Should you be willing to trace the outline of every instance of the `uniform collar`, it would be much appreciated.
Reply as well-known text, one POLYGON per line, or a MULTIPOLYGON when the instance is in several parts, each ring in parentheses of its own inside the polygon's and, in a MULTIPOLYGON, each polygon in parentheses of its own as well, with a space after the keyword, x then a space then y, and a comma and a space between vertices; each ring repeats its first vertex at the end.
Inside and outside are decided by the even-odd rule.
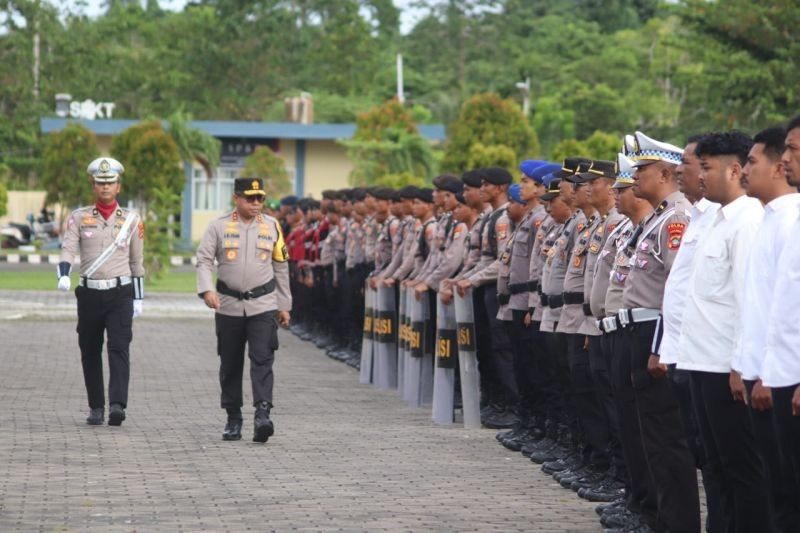
POLYGON ((781 210, 785 208, 796 207, 800 202, 800 193, 792 193, 783 195, 776 198, 769 202, 765 207, 773 211, 777 211, 781 210))

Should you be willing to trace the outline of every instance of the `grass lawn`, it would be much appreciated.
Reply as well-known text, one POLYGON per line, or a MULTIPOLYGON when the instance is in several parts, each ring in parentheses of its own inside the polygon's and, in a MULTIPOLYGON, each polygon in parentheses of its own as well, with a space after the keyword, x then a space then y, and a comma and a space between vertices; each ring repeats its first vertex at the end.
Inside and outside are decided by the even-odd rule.
MULTIPOLYGON (((56 290, 56 275, 50 271, 6 271, 0 273, 0 289, 11 290, 56 290)), ((159 280, 150 280, 145 283, 145 292, 165 292, 194 293, 196 289, 196 278, 194 272, 171 272, 159 280)), ((72 287, 76 287, 78 278, 73 273, 72 278, 72 287)))

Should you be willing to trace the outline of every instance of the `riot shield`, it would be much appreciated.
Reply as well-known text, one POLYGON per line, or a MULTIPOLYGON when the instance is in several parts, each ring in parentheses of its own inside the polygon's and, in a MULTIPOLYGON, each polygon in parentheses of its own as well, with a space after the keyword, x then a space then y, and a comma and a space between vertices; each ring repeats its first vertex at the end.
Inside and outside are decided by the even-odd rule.
POLYGON ((457 348, 457 335, 454 303, 444 304, 439 296, 437 298, 436 333, 432 417, 434 423, 441 425, 451 425, 453 421, 457 348))
POLYGON ((454 291, 455 310, 460 378, 463 409, 464 428, 481 428, 480 411, 480 385, 476 352, 476 343, 472 291, 468 290, 462 298, 454 291))
POLYGON ((431 404, 433 397, 434 358, 436 335, 436 318, 435 311, 431 312, 431 294, 436 294, 431 291, 427 291, 422 295, 421 302, 423 309, 424 322, 423 335, 423 352, 420 382, 420 400, 422 404, 431 404))
POLYGON ((363 339, 360 366, 360 371, 359 382, 363 384, 373 383, 373 351, 374 321, 375 291, 370 288, 367 283, 365 286, 365 305, 363 335, 363 339))
POLYGON ((403 397, 404 385, 404 376, 406 353, 407 323, 407 305, 406 291, 404 287, 400 286, 399 291, 399 312, 397 342, 397 388, 399 397, 403 397))
POLYGON ((394 288, 382 286, 377 289, 377 309, 374 321, 374 334, 373 338, 374 348, 374 367, 373 371, 374 383, 379 389, 389 389, 397 386, 397 350, 395 338, 397 323, 394 288))
POLYGON ((414 295, 413 287, 406 290, 410 309, 410 323, 408 333, 408 349, 404 377, 404 392, 403 399, 412 407, 418 407, 422 404, 421 391, 421 382, 424 346, 424 334, 425 318, 424 305, 428 305, 426 301, 417 301, 414 295))

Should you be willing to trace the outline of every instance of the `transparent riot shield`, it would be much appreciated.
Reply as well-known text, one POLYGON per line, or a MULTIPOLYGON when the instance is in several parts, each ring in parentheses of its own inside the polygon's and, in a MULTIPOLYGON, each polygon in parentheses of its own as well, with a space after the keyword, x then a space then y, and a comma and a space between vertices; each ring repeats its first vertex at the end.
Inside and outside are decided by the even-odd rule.
POLYGON ((464 427, 469 428, 481 428, 480 413, 480 385, 476 351, 476 343, 472 291, 468 290, 462 298, 454 291, 455 312, 457 331, 457 338, 460 378, 463 409, 464 427))

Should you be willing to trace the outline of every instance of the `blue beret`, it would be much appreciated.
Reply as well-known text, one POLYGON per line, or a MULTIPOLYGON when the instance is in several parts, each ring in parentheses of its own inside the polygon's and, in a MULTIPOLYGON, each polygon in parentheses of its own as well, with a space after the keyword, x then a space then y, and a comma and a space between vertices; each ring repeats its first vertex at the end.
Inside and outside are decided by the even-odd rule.
POLYGON ((561 169, 561 165, 552 163, 547 163, 537 168, 528 176, 536 182, 540 184, 544 184, 543 178, 547 175, 558 171, 561 169))
POLYGON ((289 206, 293 206, 297 205, 298 201, 298 200, 297 196, 291 195, 283 197, 280 201, 280 204, 283 205, 289 206))
POLYGON ((510 200, 520 204, 526 204, 521 198, 520 193, 521 188, 519 184, 514 184, 509 187, 508 196, 510 200))
POLYGON ((542 160, 537 160, 533 159, 523 161, 519 166, 520 171, 527 176, 533 178, 532 173, 538 168, 544 165, 548 164, 548 161, 542 160))

